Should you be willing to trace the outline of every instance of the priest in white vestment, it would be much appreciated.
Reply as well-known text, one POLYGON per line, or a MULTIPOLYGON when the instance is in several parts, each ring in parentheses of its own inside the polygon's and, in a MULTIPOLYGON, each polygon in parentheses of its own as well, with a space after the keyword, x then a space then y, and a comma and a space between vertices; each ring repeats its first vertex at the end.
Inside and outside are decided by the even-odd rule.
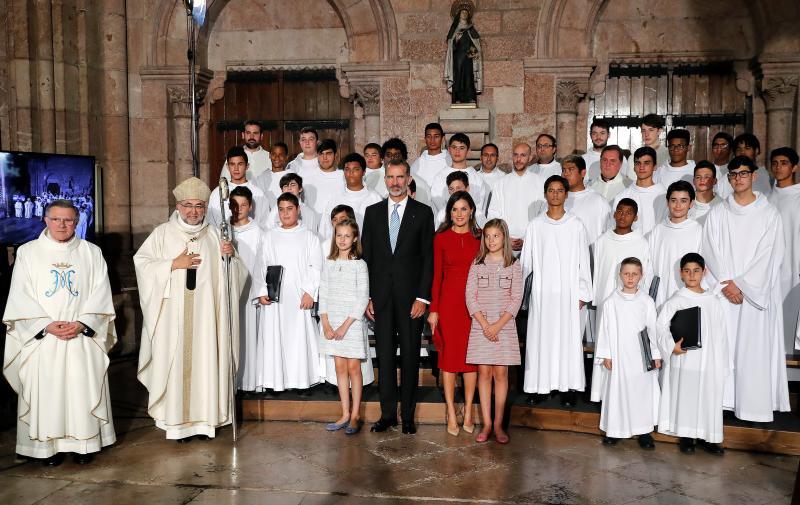
POLYGON ((363 225, 364 211, 368 206, 381 201, 381 197, 374 191, 366 187, 364 183, 364 176, 366 168, 366 161, 359 153, 349 153, 342 161, 343 173, 346 186, 330 197, 327 204, 320 217, 317 233, 321 240, 330 239, 333 235, 333 228, 331 224, 330 215, 333 208, 339 205, 349 205, 355 213, 355 218, 360 229, 363 225))
MULTIPOLYGON (((230 149, 227 154, 227 161, 231 177, 228 184, 229 191, 241 186, 250 190, 253 202, 249 216, 262 226, 266 221, 271 207, 271 203, 260 188, 254 183, 246 178, 247 167, 249 166, 248 159, 242 147, 237 146, 230 149)), ((223 207, 220 206, 220 190, 217 185, 210 194, 207 207, 207 216, 210 225, 215 228, 219 227, 223 219, 230 224, 231 212, 227 204, 223 207)))
MULTIPOLYGON (((247 179, 255 182, 263 173, 271 171, 272 167, 270 152, 262 147, 263 134, 261 122, 249 120, 244 122, 244 128, 241 134, 241 138, 244 143, 243 147, 247 155, 248 163, 246 174, 247 179)), ((220 176, 230 180, 231 176, 227 158, 221 170, 220 176)))
POLYGON ((481 177, 486 187, 486 200, 485 204, 486 208, 480 210, 485 217, 491 195, 497 185, 507 173, 496 167, 499 160, 499 149, 494 143, 489 143, 482 146, 480 158, 481 163, 473 167, 481 177))
POLYGON ((602 196, 610 204, 615 201, 616 196, 632 184, 632 180, 625 176, 622 170, 623 166, 626 162, 622 149, 616 145, 613 145, 604 147, 599 158, 599 174, 588 186, 602 196))
POLYGON ((258 259, 259 273, 255 276, 251 292, 251 298, 258 298, 261 305, 259 322, 260 336, 258 355, 257 390, 282 391, 286 389, 305 390, 323 380, 318 349, 318 326, 311 313, 319 288, 322 264, 321 246, 318 237, 299 221, 299 201, 295 195, 286 193, 277 199, 281 226, 270 229, 267 233, 258 259), (283 266, 283 272, 278 301, 271 300, 265 279, 269 266, 283 266))
POLYGON ((143 321, 142 335, 137 376, 149 392, 147 408, 157 427, 165 431, 167 439, 187 441, 196 436, 214 438, 217 429, 232 422, 231 407, 235 388, 233 375, 236 371, 239 345, 238 310, 232 312, 229 323, 227 296, 231 296, 233 305, 239 299, 240 287, 246 280, 246 270, 230 242, 222 241, 218 231, 205 220, 206 202, 210 194, 209 186, 193 176, 172 190, 177 202, 176 210, 167 222, 156 227, 134 256, 143 321), (229 258, 230 294, 226 293, 225 257, 229 258))
POLYGON ((653 175, 655 168, 655 151, 649 147, 643 147, 636 150, 634 154, 634 169, 636 176, 635 183, 618 194, 614 202, 613 208, 623 198, 630 198, 638 203, 638 218, 634 225, 634 229, 639 229, 645 237, 666 214, 666 187, 653 181, 653 175))
POLYGON ((785 347, 787 353, 791 353, 796 348, 800 348, 800 340, 794 338, 798 331, 798 322, 797 314, 800 309, 800 183, 795 183, 795 178, 798 171, 798 153, 792 149, 785 146, 771 151, 771 171, 776 182, 772 192, 769 196, 769 200, 777 209, 782 218, 785 243, 785 249, 781 271, 781 288, 784 295, 783 307, 785 347))
POLYGON ((752 191, 753 179, 761 176, 752 160, 744 156, 736 156, 729 165, 729 176, 734 192, 724 203, 712 208, 706 219, 701 247, 709 273, 710 285, 715 293, 721 292, 725 297, 722 303, 727 317, 729 348, 733 354, 734 372, 726 381, 724 407, 733 411, 738 418, 749 421, 768 422, 773 421, 773 411, 790 411, 784 346, 781 277, 780 267, 784 257, 784 240, 782 219, 777 210, 763 194, 752 191))
POLYGON ((527 332, 524 392, 539 395, 530 399, 535 402, 554 390, 560 391, 562 405, 570 407, 575 405, 575 391, 584 391, 585 385, 580 310, 592 300, 592 286, 587 235, 583 224, 576 216, 563 208, 568 192, 568 183, 562 176, 551 176, 545 188, 548 210, 535 218, 528 225, 520 257, 525 278, 532 273, 532 291, 530 296, 527 332))
POLYGON ((63 453, 73 452, 77 463, 89 463, 92 454, 116 442, 108 384, 109 351, 116 341, 114 325, 115 315, 106 264, 98 247, 74 236, 79 210, 68 200, 54 200, 45 211, 46 228, 37 239, 23 245, 18 249, 10 286, 10 294, 3 318, 7 329, 3 370, 5 377, 18 395, 16 453, 30 458, 47 458, 46 463, 54 467, 63 461, 63 453))

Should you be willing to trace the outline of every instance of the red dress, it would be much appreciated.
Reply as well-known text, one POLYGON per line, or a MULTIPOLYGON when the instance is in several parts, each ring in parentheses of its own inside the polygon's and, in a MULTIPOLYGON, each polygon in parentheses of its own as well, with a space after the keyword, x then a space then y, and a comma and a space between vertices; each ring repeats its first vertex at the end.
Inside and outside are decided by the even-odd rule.
POLYGON ((438 367, 443 371, 455 373, 460 372, 476 372, 478 367, 466 363, 466 356, 471 324, 471 318, 466 307, 465 294, 466 285, 470 268, 479 250, 480 240, 469 233, 457 233, 451 229, 434 236, 434 270, 430 311, 438 313, 439 317, 434 342, 439 353, 438 367))

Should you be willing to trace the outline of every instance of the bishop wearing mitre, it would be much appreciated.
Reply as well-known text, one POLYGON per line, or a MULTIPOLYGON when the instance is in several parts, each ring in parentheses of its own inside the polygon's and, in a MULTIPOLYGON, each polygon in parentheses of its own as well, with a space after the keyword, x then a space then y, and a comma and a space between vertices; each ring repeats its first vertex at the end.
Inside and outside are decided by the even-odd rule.
POLYGON ((24 457, 40 459, 47 465, 58 466, 66 453, 72 452, 76 463, 85 464, 91 461, 92 455, 116 441, 109 396, 107 351, 116 343, 114 324, 115 315, 106 264, 98 247, 77 237, 75 233, 80 211, 68 200, 54 200, 45 209, 45 229, 38 238, 21 246, 18 250, 12 276, 9 299, 3 318, 7 331, 3 370, 5 377, 18 395, 17 436, 16 452, 24 457))
POLYGON ((227 295, 238 301, 247 273, 230 242, 221 240, 219 231, 206 220, 206 204, 211 193, 209 187, 199 179, 192 177, 179 184, 173 192, 177 202, 175 211, 167 222, 156 227, 134 256, 143 321, 142 336, 137 376, 149 391, 148 412, 158 427, 166 431, 166 438, 185 443, 194 437, 214 438, 216 429, 232 422, 232 377, 239 358, 230 349, 239 350, 238 309, 233 309, 229 328, 227 295), (226 293, 225 264, 229 263, 230 293, 226 293))

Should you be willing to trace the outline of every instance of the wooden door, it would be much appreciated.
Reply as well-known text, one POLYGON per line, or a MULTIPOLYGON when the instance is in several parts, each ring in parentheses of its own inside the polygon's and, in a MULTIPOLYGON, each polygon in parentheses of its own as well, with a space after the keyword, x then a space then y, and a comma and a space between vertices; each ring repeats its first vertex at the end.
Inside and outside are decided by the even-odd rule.
POLYGON ((217 180, 228 149, 236 145, 241 145, 241 134, 245 120, 252 119, 260 121, 263 126, 263 145, 267 148, 275 142, 282 141, 288 145, 290 160, 299 153, 299 133, 304 126, 317 128, 320 140, 328 138, 334 139, 338 146, 337 162, 352 151, 352 137, 350 131, 352 105, 339 95, 339 86, 334 70, 303 71, 229 72, 224 88, 224 98, 211 105, 211 121, 209 151, 211 161, 211 181, 217 180))
POLYGON ((613 125, 608 144, 618 144, 624 149, 634 150, 642 145, 639 126, 643 116, 655 113, 666 119, 665 131, 675 128, 685 128, 691 132, 693 149, 688 158, 697 160, 711 159, 710 142, 716 132, 725 131, 734 136, 752 129, 752 105, 750 97, 736 89, 736 78, 731 61, 697 65, 677 64, 630 65, 614 64, 609 69, 604 93, 595 96, 589 103, 589 117, 603 117, 613 125))

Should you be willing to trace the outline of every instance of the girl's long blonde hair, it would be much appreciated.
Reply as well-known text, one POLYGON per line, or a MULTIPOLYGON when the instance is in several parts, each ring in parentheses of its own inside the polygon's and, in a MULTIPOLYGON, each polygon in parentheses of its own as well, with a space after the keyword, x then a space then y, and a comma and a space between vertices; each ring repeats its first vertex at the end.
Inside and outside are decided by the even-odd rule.
POLYGON ((504 220, 496 218, 488 221, 483 228, 481 243, 479 252, 475 260, 475 264, 485 264, 485 258, 490 253, 486 245, 485 236, 488 230, 492 228, 500 230, 503 235, 503 257, 504 267, 509 267, 517 260, 514 256, 512 250, 508 227, 504 220))
POLYGON ((327 259, 334 260, 338 259, 339 255, 339 249, 336 243, 336 229, 346 226, 350 228, 354 235, 354 241, 349 254, 349 259, 360 259, 363 254, 362 246, 359 237, 359 227, 356 221, 348 218, 341 221, 334 226, 333 236, 331 240, 331 246, 327 259))

